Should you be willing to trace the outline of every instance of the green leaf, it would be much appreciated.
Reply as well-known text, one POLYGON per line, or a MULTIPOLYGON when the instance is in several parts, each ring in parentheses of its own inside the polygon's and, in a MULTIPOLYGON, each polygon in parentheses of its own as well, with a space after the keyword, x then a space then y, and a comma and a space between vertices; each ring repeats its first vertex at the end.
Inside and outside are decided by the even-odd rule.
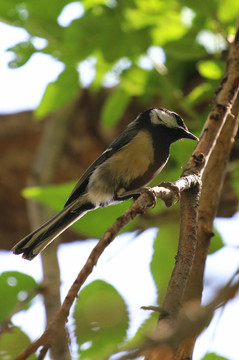
POLYGON ((57 18, 60 14, 62 9, 68 2, 67 0, 63 0, 53 1, 50 3, 46 0, 41 0, 41 2, 34 1, 30 0, 26 0, 23 2, 16 0, 2 0, 0 3, 1 20, 13 25, 14 26, 22 27, 26 29, 32 36, 38 36, 50 40, 50 41, 54 39, 54 42, 57 43, 62 32, 61 28, 57 22, 57 18))
MULTIPOLYGON (((73 225, 72 228, 79 232, 79 233, 92 238, 96 238, 100 237, 113 222, 127 209, 128 209, 132 202, 130 201, 125 201, 116 205, 112 205, 104 208, 99 208, 84 215, 84 217, 82 218, 73 225)), ((71 182, 58 185, 52 185, 41 187, 36 187, 28 188, 24 189, 23 194, 25 198, 31 198, 57 212, 59 212, 63 207, 65 203, 75 184, 75 183, 71 182)), ((123 231, 129 231, 134 228, 135 220, 125 227, 123 231)))
POLYGON ((238 1, 224 0, 219 2, 218 15, 222 22, 226 21, 229 22, 233 24, 235 21, 239 12, 239 3, 238 1))
MULTIPOLYGON (((38 285, 34 279, 30 276, 20 272, 14 271, 9 271, 7 272, 3 272, 0 276, 0 323, 6 319, 11 312, 11 311, 15 310, 16 305, 27 296, 29 292, 37 287, 38 285)), ((25 304, 25 308, 28 306, 25 304)))
MULTIPOLYGON (((20 328, 14 326, 10 328, 8 332, 6 333, 1 334, 0 341, 0 358, 3 360, 13 359, 18 355, 30 344, 30 340, 26 334, 20 330, 20 328)), ((36 359, 36 355, 30 355, 27 359, 32 360, 36 359)))
POLYGON ((66 51, 64 55, 67 59, 73 58, 80 61, 92 55, 96 52, 100 52, 107 63, 114 63, 121 58, 126 57, 137 57, 151 45, 151 37, 149 31, 146 31, 147 28, 139 29, 132 28, 125 18, 124 8, 127 7, 126 2, 118 2, 116 7, 112 8, 105 5, 99 5, 89 9, 85 13, 82 17, 73 21, 65 30, 63 42, 65 46, 66 51))
POLYGON ((186 99, 186 103, 191 104, 196 104, 204 100, 211 99, 214 87, 212 83, 208 82, 204 83, 202 83, 194 88, 189 94, 186 99))
MULTIPOLYGON (((103 208, 99 208, 88 213, 73 226, 75 230, 82 234, 82 233, 89 237, 98 238, 102 236, 102 235, 113 222, 120 216, 131 206, 132 202, 129 200, 116 205, 111 205, 107 207, 103 208)), ((122 232, 130 231, 134 229, 135 225, 134 225, 136 220, 134 220, 123 229, 122 232)))
POLYGON ((213 15, 217 11, 218 5, 218 0, 205 1, 198 1, 184 0, 180 0, 181 3, 183 3, 183 5, 188 7, 195 11, 196 13, 204 16, 205 17, 209 17, 213 15))
POLYGON ((129 94, 124 90, 121 88, 117 88, 106 100, 103 107, 101 115, 101 120, 102 124, 106 127, 109 127, 115 125, 122 115, 129 103, 131 98, 129 94))
POLYGON ((230 360, 226 358, 216 354, 217 353, 208 353, 201 359, 204 360, 230 360))
POLYGON ((139 29, 146 28, 145 31, 151 30, 150 31, 152 38, 151 45, 158 45, 162 46, 169 41, 174 40, 180 39, 186 31, 184 26, 182 25, 179 6, 173 4, 172 7, 172 2, 158 1, 153 0, 149 1, 137 1, 135 6, 130 7, 126 8, 125 14, 130 27, 135 29, 139 29))
POLYGON ((178 241, 179 235, 179 224, 171 224, 171 226, 160 228, 160 229, 154 242, 154 251, 152 259, 150 266, 152 275, 156 286, 158 290, 159 302, 160 303, 164 297, 170 278, 173 268, 175 262, 175 258, 177 251, 178 241))
POLYGON ((88 9, 102 5, 105 5, 105 0, 82 0, 82 2, 84 6, 84 8, 88 10, 88 9))
POLYGON ((224 72, 223 66, 219 66, 219 63, 215 61, 209 60, 205 61, 203 61, 199 62, 197 66, 198 68, 199 73, 204 77, 210 79, 217 80, 221 78, 224 72))
POLYGON ((196 42, 193 38, 192 38, 185 37, 180 39, 180 41, 176 41, 168 42, 164 47, 165 52, 167 57, 172 58, 176 60, 182 61, 186 61, 200 59, 206 56, 206 51, 203 46, 197 43, 196 42))
MULTIPOLYGON (((150 337, 155 330, 159 317, 159 313, 155 311, 153 312, 152 312, 149 318, 147 318, 139 328, 133 338, 128 340, 121 350, 127 350, 134 349, 141 346, 144 343, 145 339, 150 338, 150 337)), ((144 311, 146 310, 141 310, 144 311)))
POLYGON ((132 96, 140 96, 144 94, 146 81, 147 81, 148 71, 145 70, 141 68, 137 67, 134 66, 127 70, 122 73, 122 87, 125 91, 127 93, 131 95, 132 96))
POLYGON ((219 250, 223 247, 224 247, 224 245, 223 241, 219 232, 214 228, 214 231, 213 231, 215 235, 212 238, 210 245, 209 254, 212 254, 219 250))
POLYGON ((15 68, 19 67, 23 65, 29 60, 32 55, 36 50, 32 43, 30 41, 26 41, 24 42, 18 43, 18 44, 10 48, 8 48, 8 51, 12 51, 14 54, 14 59, 10 61, 8 65, 9 65, 10 68, 15 68))
POLYGON ((31 198, 55 211, 60 211, 63 207, 66 202, 69 195, 74 187, 76 183, 77 182, 69 182, 58 185, 51 185, 39 187, 38 186, 34 187, 26 188, 22 191, 23 196, 26 198, 31 198))
POLYGON ((97 280, 86 286, 81 292, 80 296, 77 300, 74 311, 75 327, 75 333, 79 347, 78 352, 81 360, 88 359, 94 360, 107 358, 114 351, 118 349, 119 345, 124 339, 126 336, 126 331, 129 325, 129 319, 126 305, 122 297, 113 286, 101 280, 97 280))
POLYGON ((64 71, 59 75, 58 79, 54 82, 49 83, 44 94, 40 104, 36 110, 35 110, 34 114, 37 118, 41 118, 58 109, 62 107, 73 100, 76 96, 78 92, 79 88, 79 77, 78 73, 76 69, 72 67, 66 67, 64 71))

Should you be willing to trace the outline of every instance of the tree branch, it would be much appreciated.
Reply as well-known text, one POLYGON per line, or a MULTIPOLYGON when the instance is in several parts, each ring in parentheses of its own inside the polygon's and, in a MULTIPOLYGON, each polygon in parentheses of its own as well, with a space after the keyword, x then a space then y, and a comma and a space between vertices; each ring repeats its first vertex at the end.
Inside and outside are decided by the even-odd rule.
MULTIPOLYGON (((49 348, 54 343, 58 329, 62 327, 67 320, 71 307, 74 301, 78 296, 78 293, 86 280, 93 270, 94 267, 97 263, 99 258, 105 249, 114 239, 121 230, 131 221, 137 216, 145 212, 146 208, 152 205, 152 198, 150 193, 146 192, 141 195, 133 204, 130 208, 123 213, 108 229, 103 235, 97 244, 91 252, 85 264, 72 285, 61 307, 52 321, 50 322, 45 331, 36 341, 31 344, 20 354, 14 360, 24 360, 33 353, 41 346, 49 348)), ((156 196, 164 201, 169 205, 169 201, 172 203, 178 197, 174 190, 159 186, 157 186, 152 189, 156 196)), ((183 191, 190 188, 191 186, 195 186, 196 180, 195 175, 181 178, 173 184, 178 187, 179 191, 183 191)))
MULTIPOLYGON (((181 202, 181 223, 179 245, 177 259, 181 259, 182 265, 177 261, 171 278, 163 306, 164 311, 167 311, 171 316, 166 322, 168 326, 172 326, 172 316, 176 315, 179 310, 183 300, 185 302, 197 298, 200 302, 203 286, 203 276, 206 257, 208 253, 210 241, 213 234, 213 221, 215 216, 227 163, 231 149, 238 127, 238 119, 231 115, 232 107, 237 115, 239 106, 237 99, 239 87, 239 30, 238 28, 235 40, 232 45, 228 62, 227 72, 222 81, 217 94, 217 101, 214 107, 210 113, 206 122, 200 138, 200 142, 185 167, 183 171, 197 173, 202 178, 203 184, 198 217, 196 212, 194 215, 194 237, 188 229, 188 222, 183 221, 190 209, 190 198, 188 198, 188 192, 185 192, 181 202), (193 162, 193 158, 200 156, 205 160, 200 163, 193 162), (198 230, 198 241, 196 238, 197 219, 199 219, 198 230), (188 256, 184 267, 185 255, 181 257, 185 250, 188 256), (179 280, 181 285, 180 289, 175 286, 179 280), (186 279, 183 283, 178 279, 186 279)), ((174 359, 190 359, 192 356, 193 349, 197 334, 193 337, 190 333, 190 337, 184 340, 177 351, 174 359)), ((158 329, 165 329, 165 321, 158 324, 158 329)))
MULTIPOLYGON (((232 46, 231 57, 228 65, 228 69, 217 95, 217 101, 206 122, 201 136, 201 140, 186 165, 181 178, 172 185, 178 186, 178 191, 183 193, 181 203, 181 227, 178 253, 178 257, 164 303, 164 310, 176 317, 179 311, 182 300, 194 257, 197 221, 198 191, 199 191, 200 179, 203 173, 223 127, 238 94, 239 78, 238 70, 239 68, 239 56, 237 56, 239 47, 239 34, 237 30, 235 40, 232 46), (176 282, 182 277, 180 286, 176 282)), ((135 202, 105 233, 92 251, 89 257, 74 283, 71 287, 64 301, 62 306, 41 337, 33 343, 22 353, 14 359, 19 360, 25 359, 39 347, 42 346, 49 347, 54 343, 58 327, 63 325, 66 321, 71 307, 81 287, 92 271, 104 249, 110 244, 122 228, 126 225, 136 216, 144 212, 148 206, 152 205, 152 197, 147 193, 143 193, 135 202)), ((171 205, 177 196, 176 192, 172 189, 158 186, 153 189, 157 197, 163 199, 168 207, 171 205)), ((158 329, 157 334, 161 332, 158 329)), ((175 330, 174 326, 171 331, 175 330)))
MULTIPOLYGON (((186 338, 187 338, 193 333, 200 334, 209 323, 215 311, 219 308, 226 305, 235 295, 238 291, 239 287, 239 281, 233 283, 234 275, 227 285, 221 289, 216 295, 213 301, 203 307, 198 300, 186 302, 179 312, 177 320, 174 327, 165 327, 164 332, 158 331, 150 334, 142 340, 141 344, 135 349, 130 349, 126 355, 119 358, 119 360, 134 359, 138 358, 140 356, 145 356, 145 359, 149 360, 171 360, 175 359, 173 350, 178 348, 179 344, 186 338)), ((190 359, 185 356, 184 359, 190 359)))
MULTIPOLYGON (((199 185, 201 176, 210 172, 211 176, 205 181, 205 176, 203 177, 204 183, 209 190, 204 192, 205 187, 203 187, 201 203, 205 199, 204 203, 206 208, 216 193, 213 203, 213 210, 208 218, 208 209, 204 208, 206 216, 204 216, 204 224, 202 221, 202 204, 200 208, 199 219, 199 241, 197 246, 198 211, 199 189, 192 189, 184 192, 181 199, 181 210, 180 214, 181 218, 179 243, 176 261, 163 304, 163 311, 160 316, 157 328, 157 334, 161 334, 170 329, 173 329, 176 323, 177 316, 184 301, 191 297, 195 298, 195 287, 198 287, 196 293, 201 300, 203 275, 205 260, 207 255, 210 241, 206 241, 206 245, 201 253, 204 257, 197 258, 193 268, 196 249, 200 249, 205 239, 211 238, 212 230, 212 223, 216 213, 216 209, 221 188, 221 184, 220 180, 225 170, 231 148, 233 136, 235 136, 237 125, 232 123, 231 111, 238 96, 239 84, 239 30, 238 28, 235 40, 231 48, 227 71, 217 92, 217 100, 213 108, 208 117, 200 137, 200 141, 183 170, 183 174, 195 174, 199 185), (218 139, 223 140, 224 146, 224 152, 221 156, 222 166, 218 165, 219 155, 217 148, 220 148, 218 139), (226 121, 230 121, 230 129, 225 140, 222 131, 226 125, 226 121), (188 283, 192 267, 193 267, 192 281, 188 283), (205 225, 209 225, 210 232, 205 232, 205 225), (216 163, 211 160, 213 154, 217 154, 215 159, 216 163), (212 184, 216 187, 212 190, 212 184), (200 272, 198 272, 198 266, 200 266, 200 272), (187 290, 185 295, 186 286, 187 290)), ((185 358, 185 342, 181 345, 177 352, 175 359, 191 358, 193 349, 191 338, 188 353, 185 358)))
MULTIPOLYGON (((217 144, 210 157, 203 175, 202 184, 202 194, 200 199, 199 210, 198 236, 196 252, 188 283, 185 291, 184 302, 188 302, 189 300, 198 299, 200 302, 203 289, 203 281, 205 264, 210 245, 211 239, 214 235, 213 230, 213 221, 215 217, 217 208, 219 201, 230 153, 239 124, 239 99, 237 99, 231 112, 236 115, 229 114, 218 139, 217 144)), ((195 341, 196 341, 197 334, 191 334, 190 338, 185 340, 185 341, 180 347, 176 359, 191 358, 195 341)))

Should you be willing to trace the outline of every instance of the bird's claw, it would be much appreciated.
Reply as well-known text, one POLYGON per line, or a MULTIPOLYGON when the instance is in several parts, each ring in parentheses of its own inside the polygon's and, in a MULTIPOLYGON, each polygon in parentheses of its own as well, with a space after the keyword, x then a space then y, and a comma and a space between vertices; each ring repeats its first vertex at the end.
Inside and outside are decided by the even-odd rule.
POLYGON ((147 194, 151 197, 152 201, 152 205, 150 204, 149 206, 153 206, 153 208, 156 206, 157 202, 157 198, 156 193, 152 188, 148 187, 143 187, 139 189, 139 193, 142 194, 146 193, 147 194))
POLYGON ((161 183, 157 186, 161 186, 169 189, 175 192, 177 197, 177 202, 176 202, 177 204, 180 200, 181 196, 179 187, 170 182, 163 182, 161 183))
POLYGON ((118 199, 122 200, 126 198, 133 197, 133 200, 135 200, 142 194, 146 193, 151 197, 152 201, 152 205, 150 203, 149 207, 151 206, 155 207, 157 202, 157 197, 155 192, 152 188, 148 187, 142 187, 133 191, 122 192, 120 195, 118 192, 117 196, 117 200, 118 199))

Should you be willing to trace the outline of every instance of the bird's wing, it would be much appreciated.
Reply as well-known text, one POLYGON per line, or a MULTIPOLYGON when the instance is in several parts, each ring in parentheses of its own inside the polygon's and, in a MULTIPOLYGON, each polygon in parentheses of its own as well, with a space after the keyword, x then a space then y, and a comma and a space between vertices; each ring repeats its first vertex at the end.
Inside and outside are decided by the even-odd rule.
POLYGON ((65 205, 66 206, 68 205, 78 198, 84 191, 86 188, 90 176, 94 171, 94 170, 108 159, 115 153, 117 152, 130 142, 137 134, 138 132, 137 127, 129 126, 128 127, 128 128, 117 137, 99 157, 95 160, 83 174, 75 186, 70 195, 65 205))

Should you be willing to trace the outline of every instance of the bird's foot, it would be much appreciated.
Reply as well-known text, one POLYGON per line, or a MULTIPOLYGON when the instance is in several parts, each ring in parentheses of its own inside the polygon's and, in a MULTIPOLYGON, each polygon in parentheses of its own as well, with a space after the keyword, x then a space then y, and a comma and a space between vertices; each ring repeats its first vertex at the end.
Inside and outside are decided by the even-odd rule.
POLYGON ((157 202, 157 197, 155 191, 150 187, 143 187, 138 189, 140 195, 145 193, 149 195, 152 201, 153 202, 149 205, 150 206, 148 207, 153 206, 153 208, 156 206, 157 202))
POLYGON ((142 194, 147 193, 150 197, 152 200, 152 204, 149 205, 149 207, 151 206, 155 207, 157 202, 157 199, 155 191, 152 188, 148 187, 142 187, 132 191, 128 191, 122 192, 117 194, 117 198, 122 200, 125 199, 133 198, 135 200, 142 194))
POLYGON ((161 183, 157 186, 161 186, 169 189, 173 191, 175 192, 173 193, 176 193, 177 198, 177 202, 176 202, 177 204, 180 200, 181 196, 179 187, 170 182, 163 182, 161 183))

